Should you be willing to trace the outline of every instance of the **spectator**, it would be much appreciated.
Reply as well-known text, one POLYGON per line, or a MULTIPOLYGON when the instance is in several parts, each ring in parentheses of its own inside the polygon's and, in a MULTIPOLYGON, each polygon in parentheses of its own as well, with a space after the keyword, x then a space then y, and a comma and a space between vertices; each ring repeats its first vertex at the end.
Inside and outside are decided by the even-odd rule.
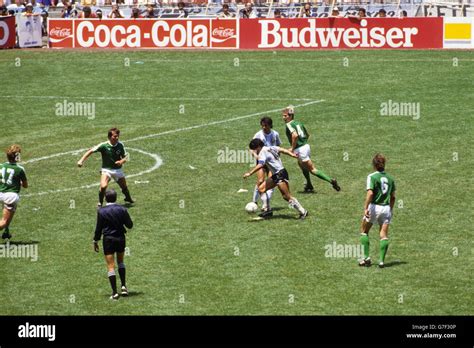
POLYGON ((380 9, 378 13, 378 16, 381 18, 385 18, 386 16, 386 11, 384 9, 380 9))
POLYGON ((118 1, 117 3, 112 5, 112 10, 110 14, 109 12, 108 18, 124 18, 124 16, 122 12, 121 12, 119 8, 118 1))
POLYGON ((177 18, 187 18, 188 16, 188 12, 185 8, 185 6, 184 2, 180 1, 178 4, 178 9, 179 17, 177 18))
POLYGON ((33 11, 34 7, 33 7, 32 3, 28 3, 25 8, 25 12, 22 13, 22 16, 39 16, 39 14, 37 13, 33 13, 33 11))
POLYGON ((85 6, 80 14, 78 18, 97 18, 96 14, 91 12, 93 11, 91 9, 89 6, 85 6))
POLYGON ((101 9, 97 9, 96 12, 96 17, 101 20, 103 17, 103 13, 101 9))
POLYGON ((312 13, 311 4, 309 3, 305 3, 303 8, 302 9, 300 16, 300 17, 304 18, 308 18, 312 17, 312 13))
POLYGON ((146 13, 145 13, 144 17, 147 18, 156 18, 156 14, 155 16, 154 11, 153 5, 149 5, 151 4, 147 5, 146 13))
POLYGON ((64 0, 66 1, 63 1, 63 8, 61 14, 61 18, 73 18, 77 17, 77 12, 73 7, 68 0, 64 0))
POLYGON ((334 7, 332 11, 330 16, 328 17, 333 18, 341 18, 342 16, 340 14, 339 9, 338 7, 334 7))
POLYGON ((275 9, 274 12, 274 18, 285 18, 285 16, 281 13, 280 9, 275 9))
POLYGON ((218 14, 218 18, 231 18, 235 17, 235 14, 231 13, 229 10, 229 5, 227 4, 223 4, 222 8, 222 12, 218 14))
POLYGON ((135 8, 137 7, 133 8, 132 9, 132 10, 130 18, 135 19, 144 18, 141 14, 139 8, 135 8))
POLYGON ((246 3, 245 7, 242 11, 241 13, 241 17, 244 18, 250 19, 253 18, 257 18, 257 15, 253 9, 252 5, 249 1, 248 3, 246 3))
POLYGON ((8 13, 7 7, 5 5, 1 5, 3 6, 0 6, 0 17, 6 16, 10 15, 8 13))
MULTIPOLYGON (((363 8, 359 8, 358 13, 357 17, 356 15, 355 18, 356 18, 360 20, 360 19, 365 18, 367 17, 366 12, 367 11, 363 8)), ((353 17, 355 16, 351 16, 353 17)))
POLYGON ((406 18, 407 16, 407 11, 403 10, 400 12, 400 18, 406 18))

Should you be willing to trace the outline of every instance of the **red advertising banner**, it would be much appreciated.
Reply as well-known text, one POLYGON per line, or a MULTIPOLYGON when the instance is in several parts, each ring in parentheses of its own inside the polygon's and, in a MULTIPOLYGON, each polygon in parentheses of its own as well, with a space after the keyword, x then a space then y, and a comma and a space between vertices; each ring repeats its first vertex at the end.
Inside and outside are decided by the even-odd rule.
POLYGON ((360 20, 353 18, 300 18, 296 19, 160 19, 138 19, 134 20, 120 19, 101 20, 95 19, 90 20, 82 19, 48 19, 49 46, 55 48, 65 47, 72 48, 136 48, 225 49, 351 49, 430 49, 443 48, 443 18, 369 18, 360 20))
POLYGON ((412 49, 443 48, 443 18, 369 18, 360 20, 355 18, 300 18, 298 19, 270 19, 242 20, 240 24, 240 48, 245 49, 372 49, 376 48, 397 49, 412 49))
POLYGON ((90 20, 67 20, 52 19, 48 20, 49 47, 56 48, 60 47, 79 48, 176 48, 185 49, 190 48, 194 49, 203 48, 238 48, 238 21, 231 19, 191 19, 155 20, 144 19, 128 20, 120 19, 100 20, 96 19, 90 20))
POLYGON ((14 48, 16 39, 15 26, 15 16, 9 16, 7 17, 0 17, 0 49, 7 48, 14 48))

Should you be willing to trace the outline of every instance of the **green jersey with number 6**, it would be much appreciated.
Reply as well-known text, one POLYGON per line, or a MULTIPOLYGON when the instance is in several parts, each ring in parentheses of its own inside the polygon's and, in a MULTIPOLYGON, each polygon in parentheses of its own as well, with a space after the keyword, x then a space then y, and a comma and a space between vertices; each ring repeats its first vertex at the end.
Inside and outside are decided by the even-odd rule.
POLYGON ((105 142, 96 146, 93 150, 93 152, 100 152, 102 156, 102 168, 111 170, 116 169, 120 169, 121 165, 114 164, 127 156, 124 146, 121 142, 117 142, 113 147, 109 142, 105 142))
POLYGON ((4 163, 0 165, 0 192, 4 193, 9 192, 19 193, 21 188, 21 183, 27 180, 24 168, 16 163, 4 163))
POLYGON ((298 134, 297 142, 296 144, 296 148, 298 148, 306 144, 307 144, 308 138, 308 134, 305 127, 303 123, 295 120, 291 120, 293 121, 286 123, 286 134, 291 145, 292 143, 292 133, 295 132, 298 134))
POLYGON ((390 204, 390 199, 392 192, 396 192, 395 183, 392 177, 386 173, 377 171, 367 176, 367 190, 373 190, 374 193, 373 198, 371 203, 385 206, 390 204))

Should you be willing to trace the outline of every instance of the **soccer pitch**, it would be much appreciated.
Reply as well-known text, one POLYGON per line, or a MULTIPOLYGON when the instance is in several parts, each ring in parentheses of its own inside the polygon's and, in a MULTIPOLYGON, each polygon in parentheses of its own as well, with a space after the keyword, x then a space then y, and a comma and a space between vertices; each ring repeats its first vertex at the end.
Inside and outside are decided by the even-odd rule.
MULTIPOLYGON (((474 315, 473 279, 472 178, 474 140, 472 126, 474 63, 472 52, 448 51, 201 52, 167 51, 14 51, 3 51, 0 56, 3 86, 0 111, 2 162, 6 146, 18 142, 23 148, 22 158, 31 188, 22 191, 22 199, 11 227, 14 242, 31 243, 38 247, 38 259, 0 257, 1 315, 431 315, 474 315), (242 176, 251 166, 242 155, 258 129, 261 116, 270 116, 288 149, 280 110, 289 104, 296 105, 296 119, 303 120, 311 135, 312 158, 317 167, 337 178, 343 191, 335 192, 328 183, 312 178, 317 194, 302 194, 304 179, 294 159, 283 155, 283 162, 289 173, 292 192, 311 214, 302 222, 277 191, 273 196, 274 218, 255 222, 243 209, 250 200, 256 177, 243 181, 242 176), (112 303, 103 254, 94 252, 91 244, 95 226, 100 157, 97 153, 80 169, 76 165, 84 150, 106 140, 108 129, 117 126, 132 158, 124 168, 135 203, 129 210, 136 227, 127 234, 127 281, 131 296, 112 303), (327 258, 329 247, 358 245, 367 174, 372 173, 371 158, 378 151, 388 156, 387 170, 397 181, 397 196, 385 269, 357 267, 357 258, 343 253, 327 258), (94 106, 94 115, 60 116, 58 104, 80 102, 94 106), (383 106, 391 103, 414 103, 419 106, 419 115, 381 115, 383 106), (250 192, 237 193, 242 187, 250 192)), ((378 258, 378 231, 375 226, 370 233, 372 259, 378 258)))

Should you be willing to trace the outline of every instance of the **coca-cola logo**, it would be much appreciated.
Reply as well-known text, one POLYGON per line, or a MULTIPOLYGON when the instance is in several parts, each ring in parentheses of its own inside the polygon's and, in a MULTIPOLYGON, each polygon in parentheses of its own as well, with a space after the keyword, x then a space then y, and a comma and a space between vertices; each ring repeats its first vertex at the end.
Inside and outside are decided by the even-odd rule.
POLYGON ((213 37, 218 37, 226 39, 229 38, 233 37, 235 34, 235 29, 233 28, 226 28, 221 27, 213 29, 212 34, 213 37))
POLYGON ((70 37, 72 33, 70 28, 60 28, 54 27, 56 28, 51 29, 49 33, 51 38, 51 36, 53 36, 59 38, 65 38, 70 37))

